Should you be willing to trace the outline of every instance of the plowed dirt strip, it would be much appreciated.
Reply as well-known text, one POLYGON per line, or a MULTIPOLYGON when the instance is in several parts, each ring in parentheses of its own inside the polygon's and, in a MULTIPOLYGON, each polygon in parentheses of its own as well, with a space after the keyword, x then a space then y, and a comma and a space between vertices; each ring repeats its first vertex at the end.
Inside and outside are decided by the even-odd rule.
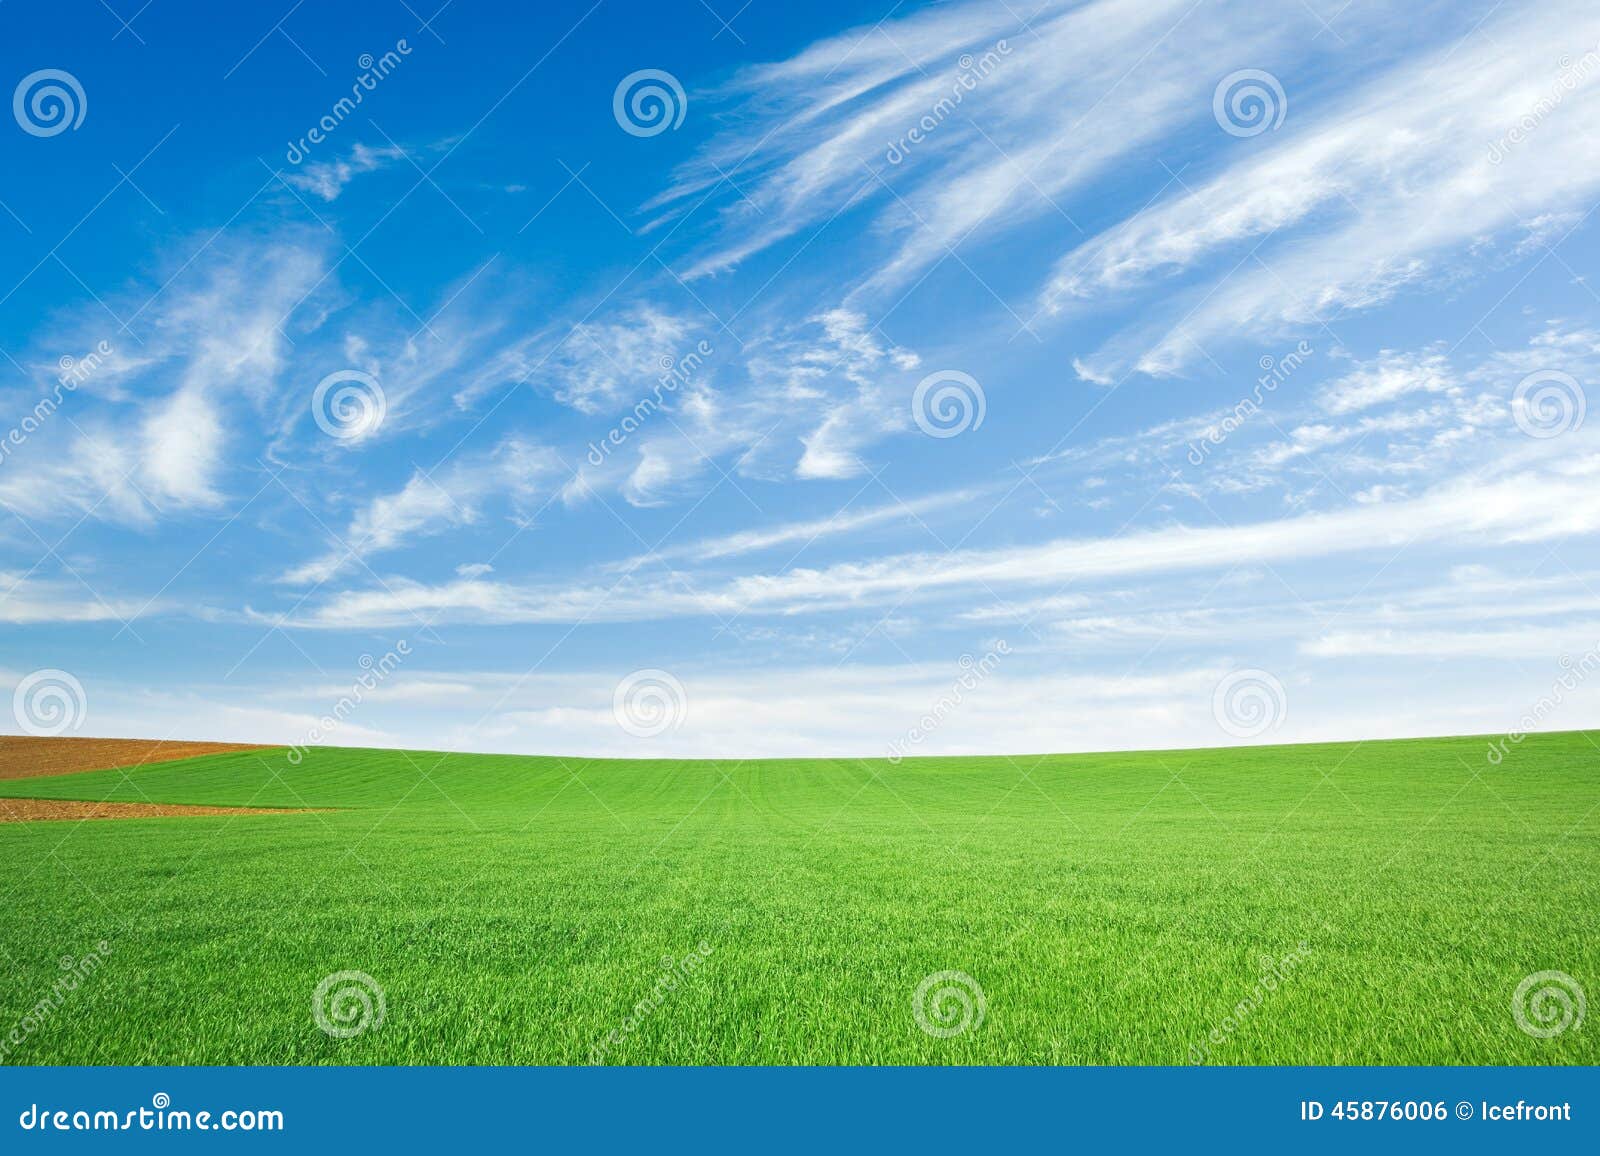
POLYGON ((201 742, 82 738, 45 738, 0 735, 0 780, 45 776, 177 760, 211 754, 274 748, 248 744, 201 742))
POLYGON ((272 815, 312 813, 318 809, 275 809, 141 803, 119 803, 18 798, 14 799, 0 798, 0 823, 47 820, 124 819, 234 815, 272 815))

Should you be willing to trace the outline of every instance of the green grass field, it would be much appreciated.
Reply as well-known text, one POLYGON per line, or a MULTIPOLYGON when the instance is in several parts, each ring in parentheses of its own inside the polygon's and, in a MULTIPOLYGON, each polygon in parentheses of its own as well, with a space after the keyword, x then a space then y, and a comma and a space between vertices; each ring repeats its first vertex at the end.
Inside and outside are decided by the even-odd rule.
MULTIPOLYGON (((319 749, 293 767, 282 752, 222 755, 136 769, 0 782, 11 796, 341 809, 280 816, 0 824, 5 911, 0 941, 0 1040, 53 988, 62 964, 107 944, 103 963, 9 1051, 6 1063, 688 1063, 1185 1064, 1201 1049, 1210 1063, 1600 1063, 1600 1021, 1538 1039, 1517 1027, 1512 995, 1528 974, 1559 969, 1600 997, 1600 733, 1533 736, 1492 767, 1482 738, 1106 755, 870 761, 645 762, 319 749), (331 1038, 313 1022, 312 993, 325 975, 364 971, 384 990, 384 1021, 351 1039, 331 1038), (984 1012, 954 1036, 923 1031, 912 1008, 919 982, 951 970, 981 986, 984 1012), (1292 962, 1264 985, 1262 957, 1292 962)), ((933 1026, 960 1023, 958 1003, 930 999, 933 1026)))

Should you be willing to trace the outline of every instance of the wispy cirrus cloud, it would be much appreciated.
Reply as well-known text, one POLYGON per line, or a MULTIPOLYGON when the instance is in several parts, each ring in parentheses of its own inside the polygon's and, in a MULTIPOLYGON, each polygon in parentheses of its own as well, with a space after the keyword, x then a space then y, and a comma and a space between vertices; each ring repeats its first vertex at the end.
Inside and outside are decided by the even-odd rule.
MULTIPOLYGON (((1282 518, 1200 528, 1179 525, 1098 538, 1062 539, 1034 545, 912 553, 691 584, 627 575, 615 582, 554 588, 468 580, 439 585, 390 583, 386 589, 340 592, 296 624, 311 627, 395 624, 415 614, 487 622, 625 621, 690 616, 723 616, 820 611, 912 599, 948 598, 989 591, 1229 569, 1254 564, 1281 564, 1423 545, 1501 547, 1600 532, 1600 468, 1592 456, 1565 453, 1554 459, 1531 446, 1487 472, 1442 483, 1411 499, 1358 504, 1282 518), (1532 491, 1541 495, 1536 507, 1525 499, 1532 491)), ((1572 433, 1567 437, 1593 447, 1596 438, 1572 433)))
POLYGON ((147 611, 165 611, 169 605, 148 599, 116 595, 104 596, 81 579, 44 577, 28 572, 0 571, 0 621, 19 626, 52 623, 69 623, 120 622, 132 619, 147 611))
POLYGON ((1377 358, 1319 390, 1319 404, 1328 414, 1342 415, 1393 402, 1407 395, 1449 393, 1460 388, 1451 371, 1446 354, 1436 349, 1419 354, 1408 354, 1383 351, 1377 358))
POLYGON ((626 310, 621 320, 598 323, 547 366, 543 378, 559 398, 597 419, 594 435, 563 495, 574 506, 597 494, 616 492, 633 506, 663 505, 710 472, 764 479, 840 480, 866 473, 865 448, 907 428, 919 354, 886 338, 857 311, 832 308, 748 334, 741 346, 704 326, 697 328, 651 313, 652 325, 636 325, 637 312, 626 310))
POLYGON ((295 187, 313 194, 328 203, 336 200, 350 182, 358 176, 388 167, 406 155, 401 147, 393 145, 375 147, 358 142, 346 156, 332 160, 307 163, 301 168, 283 171, 282 178, 295 187))
POLYGON ((479 521, 483 502, 492 497, 508 498, 514 503, 530 503, 551 496, 554 480, 565 473, 558 458, 549 448, 508 437, 490 453, 468 456, 451 463, 436 476, 417 469, 399 490, 375 497, 355 512, 347 527, 325 553, 282 574, 278 581, 291 585, 320 584, 380 553, 408 547, 419 540, 479 521))
POLYGON ((993 495, 997 487, 985 489, 958 489, 904 501, 895 501, 842 509, 830 516, 785 523, 666 547, 618 564, 619 568, 633 568, 645 562, 690 559, 710 561, 792 546, 805 546, 818 540, 856 533, 894 523, 919 524, 924 516, 934 517, 944 512, 964 507, 987 494, 993 495))
MULTIPOLYGON (((264 243, 255 239, 217 243, 180 287, 156 288, 123 304, 139 335, 115 333, 105 375, 96 370, 14 458, 13 467, 0 474, 0 502, 28 517, 83 517, 148 525, 164 513, 213 509, 221 503, 232 463, 227 452, 240 442, 240 424, 247 413, 255 424, 278 404, 291 344, 286 332, 296 325, 295 312, 324 281, 326 266, 320 247, 305 235, 289 230, 264 243)), ((53 336, 42 339, 52 346, 76 346, 53 336)), ((80 321, 70 326, 73 333, 95 331, 80 321)))
POLYGON ((1358 90, 1296 109, 1281 131, 1254 139, 1242 158, 1206 178, 1187 179, 1178 194, 1092 237, 1061 258, 1040 299, 1046 311, 1059 312, 1218 263, 1202 286, 1179 299, 1180 318, 1167 317, 1122 333, 1085 361, 1083 377, 1103 382, 1135 369, 1154 374, 1174 372, 1201 356, 1206 342, 1219 338, 1307 328, 1382 304, 1411 284, 1448 277, 1456 260, 1482 266, 1484 238, 1504 237, 1509 252, 1537 233, 1539 246, 1577 224, 1600 185, 1600 118, 1595 117, 1600 67, 1574 69, 1573 60, 1596 59, 1600 28, 1582 3, 1570 2, 1495 12, 1467 36, 1400 60, 1358 90), (1537 109, 1568 76, 1572 88, 1513 149, 1496 151, 1494 145, 1537 109))
POLYGON ((845 209, 859 206, 889 243, 874 265, 857 272, 858 282, 880 292, 905 283, 969 238, 1002 234, 1021 222, 1060 212, 1072 192, 1181 124, 1207 115, 1217 59, 1249 59, 1298 34, 1301 13, 1198 13, 1192 0, 1058 2, 1021 15, 1004 6, 967 3, 933 8, 823 40, 788 60, 747 69, 720 93, 740 114, 650 207, 674 206, 718 188, 725 173, 734 173, 742 196, 722 208, 719 238, 688 267, 690 279, 728 271, 785 239, 822 224, 845 209), (1160 67, 1140 68, 1155 56, 1160 67))

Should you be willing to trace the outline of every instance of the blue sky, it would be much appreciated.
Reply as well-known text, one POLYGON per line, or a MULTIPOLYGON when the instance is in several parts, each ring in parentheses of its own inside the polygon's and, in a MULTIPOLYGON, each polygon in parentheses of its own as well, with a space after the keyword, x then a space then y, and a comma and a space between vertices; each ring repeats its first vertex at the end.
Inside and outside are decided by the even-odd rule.
POLYGON ((17 731, 627 755, 1025 752, 1574 728, 1597 722, 1600 487, 1586 396, 1600 363, 1593 210, 1600 195, 1600 15, 1580 3, 1182 3, 541 4, 210 5, 64 2, 0 5, 0 52, 13 110, 0 136, 0 667, 17 731))

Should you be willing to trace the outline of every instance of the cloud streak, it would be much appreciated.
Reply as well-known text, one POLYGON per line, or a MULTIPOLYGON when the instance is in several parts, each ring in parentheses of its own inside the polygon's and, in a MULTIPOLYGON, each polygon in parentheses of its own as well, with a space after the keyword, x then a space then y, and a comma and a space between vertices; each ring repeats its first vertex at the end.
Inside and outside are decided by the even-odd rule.
POLYGON ((1450 276, 1450 263, 1487 238, 1509 236, 1511 249, 1537 231, 1565 233, 1600 188, 1600 119, 1594 115, 1600 68, 1593 12, 1577 2, 1499 11, 1475 33, 1415 58, 1406 57, 1364 87, 1315 109, 1298 107, 1282 131, 1251 140, 1241 159, 1204 180, 1186 180, 1179 194, 1101 233, 1062 257, 1039 299, 1045 311, 1059 312, 1221 262, 1220 269, 1180 304, 1186 314, 1124 332, 1086 361, 1083 375, 1092 380, 1116 379, 1132 368, 1155 374, 1176 372, 1201 356, 1207 342, 1245 332, 1261 335, 1308 328, 1381 305, 1409 286, 1450 276), (1569 74, 1574 88, 1515 149, 1498 153, 1491 147, 1569 74), (1596 66, 1577 72, 1569 62, 1588 57, 1596 66))
POLYGON ((969 596, 983 590, 1098 583, 1104 580, 1290 563, 1368 552, 1398 552, 1413 545, 1496 547, 1553 540, 1600 531, 1600 468, 1590 456, 1572 454, 1541 469, 1524 468, 1442 484, 1415 498, 1391 502, 1356 503, 1346 508, 1272 520, 1203 528, 1177 526, 1104 538, 1062 539, 1038 545, 895 555, 879 559, 751 575, 685 589, 661 584, 643 585, 629 574, 611 585, 536 587, 468 580, 439 585, 390 582, 390 589, 344 592, 295 624, 309 628, 398 624, 419 613, 444 621, 505 622, 633 621, 676 616, 775 614, 842 609, 917 598, 969 596))

